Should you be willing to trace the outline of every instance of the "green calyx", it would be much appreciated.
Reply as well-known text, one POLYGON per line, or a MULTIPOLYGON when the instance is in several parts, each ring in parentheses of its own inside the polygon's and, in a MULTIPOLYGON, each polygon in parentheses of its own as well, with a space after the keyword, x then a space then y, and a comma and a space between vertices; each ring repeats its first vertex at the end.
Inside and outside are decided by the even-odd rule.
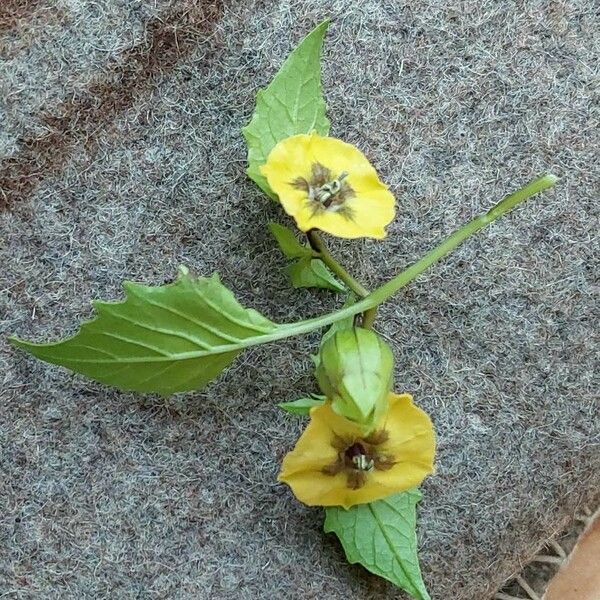
POLYGON ((331 401, 333 410, 340 415, 363 426, 367 430, 371 429, 378 421, 387 404, 387 398, 392 386, 393 368, 393 354, 388 345, 373 331, 361 328, 349 328, 338 331, 324 342, 320 351, 316 376, 322 393, 331 401))

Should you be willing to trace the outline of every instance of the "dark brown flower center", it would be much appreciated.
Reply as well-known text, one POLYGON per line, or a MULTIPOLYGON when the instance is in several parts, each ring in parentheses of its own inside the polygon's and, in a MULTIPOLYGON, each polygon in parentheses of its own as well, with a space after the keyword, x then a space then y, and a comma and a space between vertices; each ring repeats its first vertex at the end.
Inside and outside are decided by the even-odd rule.
POLYGON ((356 442, 344 451, 344 461, 346 466, 360 471, 371 471, 374 467, 374 462, 367 452, 367 451, 363 444, 359 442, 356 442))
POLYGON ((351 489, 358 489, 366 483, 369 471, 378 470, 384 471, 390 469, 395 463, 394 457, 381 452, 380 446, 390 437, 386 431, 382 430, 373 433, 364 438, 347 439, 335 436, 331 445, 339 451, 336 460, 323 468, 322 472, 328 475, 336 475, 344 471, 347 478, 347 487, 351 489))
POLYGON ((345 204, 348 199, 355 197, 355 192, 347 182, 348 173, 344 171, 334 178, 331 170, 320 163, 312 163, 310 178, 298 177, 290 182, 291 186, 306 193, 307 199, 315 214, 327 210, 334 212, 339 212, 344 216, 352 219, 352 210, 345 204))

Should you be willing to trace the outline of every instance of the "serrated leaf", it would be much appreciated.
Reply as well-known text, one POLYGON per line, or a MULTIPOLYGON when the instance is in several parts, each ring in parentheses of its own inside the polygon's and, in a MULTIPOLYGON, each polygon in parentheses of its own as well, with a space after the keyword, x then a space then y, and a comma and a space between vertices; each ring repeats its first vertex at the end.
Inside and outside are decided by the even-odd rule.
POLYGON ((295 258, 312 257, 314 253, 312 249, 300 243, 291 230, 279 224, 271 222, 268 226, 278 245, 284 255, 289 258, 295 258))
POLYGON ((390 581, 407 592, 417 600, 431 600, 423 582, 418 561, 416 531, 416 505, 421 498, 421 494, 416 488, 372 503, 357 505, 347 510, 341 507, 327 507, 324 528, 326 533, 335 533, 342 543, 347 559, 351 563, 359 563, 373 573, 390 581))
POLYGON ((242 130, 248 147, 248 163, 247 174, 262 190, 275 199, 276 195, 270 188, 265 177, 260 172, 260 168, 265 162, 272 148, 281 140, 296 134, 309 133, 314 130, 321 135, 327 135, 329 131, 329 122, 326 116, 326 105, 322 95, 320 60, 321 47, 329 22, 324 21, 308 34, 289 56, 268 87, 258 92, 256 107, 250 123, 242 130))
POLYGON ((345 287, 335 279, 331 273, 320 259, 313 259, 306 257, 288 266, 286 270, 294 288, 316 288, 329 289, 337 292, 341 292, 345 291, 345 287))
POLYGON ((125 302, 112 304, 101 303, 97 306, 107 309, 96 320, 84 325, 74 337, 54 344, 36 344, 13 338, 8 338, 16 345, 49 362, 66 366, 104 382, 128 389, 169 393, 196 389, 203 386, 222 370, 243 349, 317 330, 379 305, 457 247, 469 237, 529 198, 556 183, 556 177, 548 174, 533 181, 523 188, 505 198, 486 213, 467 223, 410 267, 357 303, 334 312, 302 321, 277 325, 256 312, 242 307, 230 291, 221 284, 218 277, 191 279, 185 269, 181 271, 180 280, 173 284, 156 288, 131 284, 127 286, 128 297, 125 302), (124 344, 131 348, 124 356, 102 349, 111 333, 118 331, 121 323, 129 321, 134 333, 139 334, 137 329, 148 330, 150 336, 161 336, 168 348, 139 345, 133 340, 114 338, 115 346, 124 344), (154 328, 154 319, 146 326, 142 320, 136 324, 137 310, 127 311, 133 317, 111 315, 111 310, 120 315, 120 309, 138 295, 138 299, 131 303, 153 313, 163 310, 174 313, 176 322, 187 321, 185 328, 162 330, 154 328), (171 307, 147 306, 145 295, 154 296, 155 290, 159 300, 176 301, 175 311, 171 307), (211 321, 214 315, 227 324, 224 331, 220 331, 211 321), (177 377, 171 372, 166 383, 159 381, 165 374, 155 365, 162 365, 162 370, 172 369, 177 377), (109 322, 106 331, 95 332, 95 327, 109 322), (178 345, 189 347, 188 343, 197 346, 195 350, 182 350, 178 345), (178 314, 178 302, 184 303, 184 314, 178 314), (141 381, 139 372, 144 369, 147 381, 141 381), (199 296, 195 303, 191 303, 190 294, 199 296), (231 336, 226 330, 231 327, 237 331, 231 336), (188 310, 192 311, 192 323, 189 322, 188 310), (185 291, 171 295, 168 290, 185 291), (204 296, 210 289, 216 293, 204 296), (198 329, 203 332, 200 337, 196 336, 198 329), (82 339, 93 343, 80 344, 82 339), (212 340, 205 342, 203 335, 212 340))
POLYGON ((181 268, 179 278, 173 284, 152 287, 125 281, 126 299, 122 302, 94 302, 98 315, 96 319, 83 324, 75 336, 57 343, 37 344, 13 338, 14 344, 45 361, 63 366, 101 382, 126 390, 167 394, 201 388, 220 373, 247 346, 262 342, 261 338, 275 331, 278 326, 254 310, 244 308, 221 282, 217 274, 210 277, 193 278, 185 268, 181 268))
POLYGON ((292 414, 301 415, 308 415, 313 407, 322 405, 326 400, 325 396, 314 394, 310 394, 306 397, 300 398, 294 401, 279 403, 277 406, 287 412, 292 414))

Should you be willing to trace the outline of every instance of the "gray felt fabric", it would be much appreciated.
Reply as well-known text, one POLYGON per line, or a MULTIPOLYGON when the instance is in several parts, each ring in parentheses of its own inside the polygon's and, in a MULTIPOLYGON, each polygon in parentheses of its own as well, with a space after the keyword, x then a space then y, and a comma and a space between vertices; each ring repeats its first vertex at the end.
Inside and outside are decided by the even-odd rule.
POLYGON ((275 478, 281 458, 302 430, 303 420, 283 414, 273 405, 315 388, 307 351, 315 349, 318 335, 248 351, 208 390, 165 400, 120 393, 34 360, 8 346, 5 333, 43 341, 74 332, 77 322, 90 316, 92 298, 121 298, 120 281, 129 279, 158 284, 171 279, 180 263, 203 275, 217 270, 244 303, 282 322, 321 313, 339 304, 327 292, 291 291, 282 270, 284 263, 265 229, 266 221, 286 219, 244 176, 245 148, 239 131, 252 112, 256 89, 266 84, 301 35, 329 14, 333 19, 325 50, 324 80, 334 134, 358 145, 370 157, 398 198, 398 214, 384 242, 331 243, 358 276, 372 287, 415 259, 453 229, 534 176, 550 169, 562 178, 560 185, 484 231, 382 308, 377 326, 396 351, 396 390, 409 391, 434 418, 439 442, 437 474, 425 483, 418 528, 424 576, 435 600, 486 600, 550 536, 568 524, 580 504, 598 494, 600 479, 595 276, 598 254, 598 20, 591 0, 447 2, 368 0, 353 2, 319 0, 171 3, 152 0, 4 0, 0 5, 0 270, 0 446, 0 596, 10 598, 278 598, 377 599, 403 597, 391 585, 345 562, 337 541, 321 534, 322 511, 301 506, 275 478))

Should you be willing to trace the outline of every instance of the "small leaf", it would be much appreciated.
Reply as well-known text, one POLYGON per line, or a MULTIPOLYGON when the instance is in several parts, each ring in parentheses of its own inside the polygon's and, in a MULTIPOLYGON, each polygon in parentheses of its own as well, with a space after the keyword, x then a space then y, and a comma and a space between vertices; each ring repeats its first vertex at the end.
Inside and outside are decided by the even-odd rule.
POLYGON ((275 238, 283 254, 289 258, 296 258, 311 257, 315 254, 312 249, 301 244, 290 229, 276 223, 271 222, 268 225, 271 232, 275 238))
POLYGON ((281 140, 296 134, 309 133, 314 130, 321 135, 327 135, 329 131, 329 122, 326 116, 326 106, 322 94, 320 67, 320 56, 323 39, 328 27, 329 21, 324 21, 308 34, 290 55, 267 88, 258 92, 256 107, 250 123, 242 130, 248 146, 248 175, 262 190, 276 200, 276 195, 270 188, 265 177, 260 172, 260 167, 265 163, 272 148, 281 140))
POLYGON ((82 325, 76 336, 56 343, 37 344, 13 338, 11 342, 42 360, 63 366, 101 382, 126 390, 167 394, 201 388, 220 373, 245 347, 263 342, 265 337, 280 327, 252 309, 247 309, 239 304, 230 290, 223 286, 217 274, 209 278, 190 276, 186 268, 181 268, 179 278, 172 284, 155 287, 125 282, 126 299, 122 303, 94 302, 99 317, 82 325))
POLYGON ((312 249, 301 244, 290 229, 276 223, 269 223, 270 229, 284 255, 289 258, 298 258, 301 259, 288 266, 286 270, 295 288, 309 288, 313 287, 327 289, 340 292, 345 290, 344 286, 337 281, 321 260, 312 258, 315 254, 312 249))
POLYGON ((291 280, 292 284, 295 288, 318 288, 329 289, 338 292, 345 292, 345 287, 337 281, 323 263, 318 259, 313 259, 306 257, 288 266, 286 270, 291 280))
POLYGON ((351 564, 359 563, 373 573, 390 581, 407 592, 417 600, 431 600, 423 582, 418 561, 416 531, 416 505, 421 498, 421 494, 416 488, 372 503, 357 505, 347 510, 341 507, 327 507, 324 528, 326 533, 334 532, 342 543, 347 559, 351 564))
POLYGON ((326 400, 325 396, 314 394, 309 394, 308 396, 295 400, 295 401, 279 403, 277 406, 287 412, 292 414, 303 415, 307 415, 310 413, 310 409, 316 406, 321 406, 326 400))

